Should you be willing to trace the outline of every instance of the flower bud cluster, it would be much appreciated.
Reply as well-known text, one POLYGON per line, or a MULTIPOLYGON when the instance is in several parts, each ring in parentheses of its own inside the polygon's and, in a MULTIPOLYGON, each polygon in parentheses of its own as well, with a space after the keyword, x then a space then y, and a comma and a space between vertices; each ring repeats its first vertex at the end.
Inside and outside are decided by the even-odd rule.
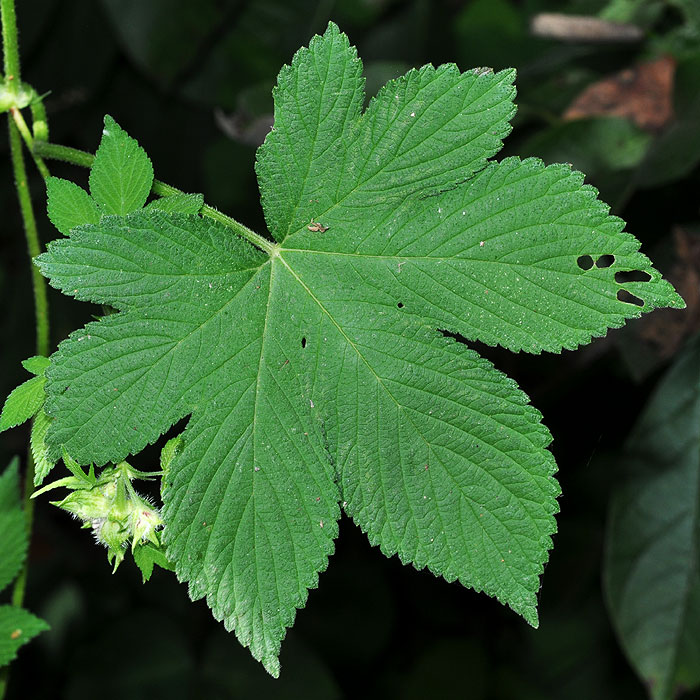
POLYGON ((108 548, 108 561, 114 561, 114 571, 124 558, 127 545, 131 541, 133 550, 139 543, 152 542, 156 547, 160 544, 157 531, 164 525, 159 510, 133 488, 131 481, 136 473, 127 463, 123 462, 113 467, 106 468, 92 484, 83 484, 63 499, 53 503, 82 521, 84 527, 92 529, 96 540, 108 548))

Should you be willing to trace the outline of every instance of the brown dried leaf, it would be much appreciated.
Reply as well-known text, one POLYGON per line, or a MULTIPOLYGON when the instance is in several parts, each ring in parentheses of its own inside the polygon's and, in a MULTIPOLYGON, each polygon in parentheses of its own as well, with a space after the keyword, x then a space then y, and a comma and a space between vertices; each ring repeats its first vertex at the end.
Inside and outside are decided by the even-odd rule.
POLYGON ((664 127, 673 117, 672 95, 673 89, 673 81, 676 63, 672 57, 666 56, 622 71, 610 77, 589 85, 572 103, 563 115, 564 120, 571 120, 594 116, 616 116, 630 119, 640 128, 650 131, 657 131, 664 127))

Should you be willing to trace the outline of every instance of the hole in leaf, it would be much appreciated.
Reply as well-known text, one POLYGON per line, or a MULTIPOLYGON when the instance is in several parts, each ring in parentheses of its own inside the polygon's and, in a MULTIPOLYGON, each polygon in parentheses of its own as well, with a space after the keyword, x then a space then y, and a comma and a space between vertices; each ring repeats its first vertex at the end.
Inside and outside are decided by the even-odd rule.
POLYGON ((584 270, 588 270, 592 268, 594 263, 593 258, 589 255, 582 255, 577 259, 577 263, 580 268, 584 270))
POLYGON ((402 302, 398 302, 397 306, 399 309, 404 308, 404 304, 402 302))
POLYGON ((639 270, 634 270, 632 271, 620 271, 615 274, 615 281, 619 283, 632 282, 649 282, 651 279, 651 275, 646 272, 639 270))
POLYGON ((645 305, 643 300, 624 289, 620 289, 617 293, 617 299, 622 302, 636 305, 641 307, 645 305))
POLYGON ((601 268, 607 268, 612 266, 615 261, 614 255, 608 254, 599 257, 596 262, 596 267, 601 268))
POLYGON ((303 348, 305 348, 307 343, 307 341, 306 337, 302 337, 301 342, 302 349, 303 348))

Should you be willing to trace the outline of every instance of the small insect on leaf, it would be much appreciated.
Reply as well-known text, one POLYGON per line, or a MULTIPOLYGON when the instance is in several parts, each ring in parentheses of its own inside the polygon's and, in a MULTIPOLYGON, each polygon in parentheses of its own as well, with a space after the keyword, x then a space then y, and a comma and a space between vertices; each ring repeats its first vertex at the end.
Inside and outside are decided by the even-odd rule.
POLYGON ((14 640, 18 639, 21 635, 23 630, 19 629, 15 629, 10 635, 10 639, 14 640))
POLYGON ((329 226, 324 226, 318 222, 314 222, 313 217, 307 227, 308 231, 317 232, 323 233, 328 230, 329 226))

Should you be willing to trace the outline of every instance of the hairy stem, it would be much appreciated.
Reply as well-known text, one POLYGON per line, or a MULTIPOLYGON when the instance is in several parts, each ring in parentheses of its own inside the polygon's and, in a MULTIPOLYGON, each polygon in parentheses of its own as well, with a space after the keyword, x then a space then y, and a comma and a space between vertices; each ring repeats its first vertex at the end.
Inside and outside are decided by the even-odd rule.
POLYGON ((15 6, 14 0, 0 0, 0 18, 2 25, 2 33, 5 77, 6 77, 8 90, 16 94, 19 90, 21 84, 19 50, 18 41, 15 6))
MULTIPOLYGON (((41 250, 36 223, 29 191, 20 135, 19 131, 14 121, 8 121, 11 154, 16 188, 25 231, 29 255, 32 259, 40 254, 41 250)), ((37 343, 36 348, 37 354, 47 356, 49 352, 49 326, 47 293, 45 280, 38 269, 30 261, 35 302, 35 314, 37 343)), ((25 475, 23 507, 28 535, 31 536, 34 503, 30 497, 33 489, 34 473, 34 461, 29 453, 25 475)), ((24 599, 28 569, 28 559, 14 585, 12 596, 12 605, 21 606, 24 599)))
MULTIPOLYGON (((231 229, 237 234, 270 255, 275 247, 274 243, 256 233, 241 223, 206 204, 201 209, 202 215, 217 221, 231 229)), ((34 142, 34 152, 40 157, 58 160, 84 167, 90 167, 94 159, 93 155, 87 152, 56 144, 34 142)), ((153 195, 164 197, 183 193, 179 189, 158 180, 154 180, 152 188, 153 195)))
POLYGON ((32 127, 33 137, 35 141, 48 141, 49 136, 48 127, 48 122, 46 110, 43 101, 43 97, 37 97, 31 102, 30 107, 32 115, 32 127))
POLYGON ((39 156, 49 159, 56 160, 87 168, 91 167, 94 158, 93 154, 81 150, 47 142, 40 142, 36 141, 34 145, 34 149, 39 156))
POLYGON ((41 157, 35 153, 34 146, 34 138, 27 125, 21 112, 18 108, 14 107, 10 110, 16 125, 32 156, 36 166, 45 181, 51 175, 46 165, 41 157))
MULTIPOLYGON (((10 147, 16 188, 22 217, 29 254, 32 259, 42 253, 33 209, 28 186, 27 177, 19 129, 14 122, 9 122, 10 147)), ((49 326, 47 293, 45 280, 38 269, 32 264, 32 278, 35 301, 35 307, 37 342, 37 354, 46 356, 49 352, 49 326)))

